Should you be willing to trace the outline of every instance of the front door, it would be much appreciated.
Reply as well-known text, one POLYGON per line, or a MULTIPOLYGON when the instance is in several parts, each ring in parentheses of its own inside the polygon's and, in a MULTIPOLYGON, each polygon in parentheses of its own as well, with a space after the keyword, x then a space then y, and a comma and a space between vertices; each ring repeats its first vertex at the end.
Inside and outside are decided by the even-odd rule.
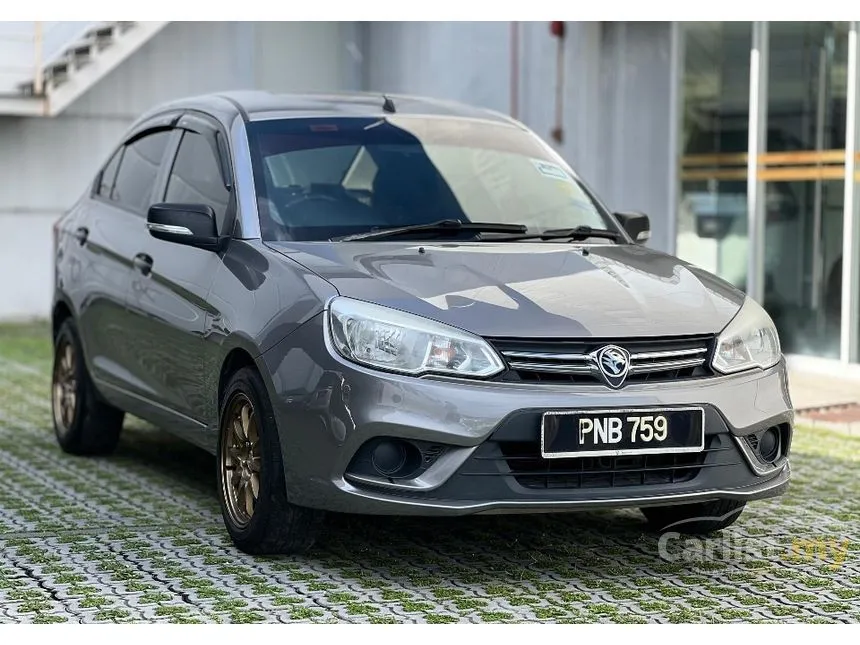
MULTIPOLYGON (((158 422, 167 423, 196 443, 207 446, 211 438, 205 435, 206 426, 214 420, 205 418, 206 411, 211 409, 210 400, 217 388, 221 354, 220 346, 208 339, 208 332, 215 312, 206 300, 221 263, 220 254, 146 236, 135 251, 139 260, 132 274, 128 305, 132 323, 131 328, 144 350, 135 357, 134 375, 145 384, 154 403, 164 410, 165 417, 158 422)), ((165 172, 165 191, 157 201, 211 205, 218 217, 219 234, 224 227, 232 197, 217 146, 215 131, 198 118, 182 117, 177 126, 178 147, 173 162, 165 172)))

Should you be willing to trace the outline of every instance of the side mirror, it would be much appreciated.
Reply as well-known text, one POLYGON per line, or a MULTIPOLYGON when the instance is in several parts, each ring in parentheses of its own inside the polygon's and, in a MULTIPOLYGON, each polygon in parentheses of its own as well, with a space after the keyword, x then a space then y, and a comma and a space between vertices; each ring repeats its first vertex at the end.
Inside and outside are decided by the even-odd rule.
POLYGON ((651 238, 650 223, 648 216, 642 213, 636 212, 618 212, 615 216, 629 236, 637 243, 645 243, 651 238))
POLYGON ((199 204, 162 203, 153 205, 149 208, 146 225, 151 235, 156 238, 162 240, 218 252, 222 247, 227 238, 217 236, 216 216, 213 209, 209 205, 199 204))

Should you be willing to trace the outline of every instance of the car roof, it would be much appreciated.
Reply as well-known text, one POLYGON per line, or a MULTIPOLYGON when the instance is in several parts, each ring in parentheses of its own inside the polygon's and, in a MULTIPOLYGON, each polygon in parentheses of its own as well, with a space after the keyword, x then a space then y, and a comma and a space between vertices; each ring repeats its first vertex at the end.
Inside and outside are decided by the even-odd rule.
POLYGON ((479 119, 498 123, 525 127, 514 119, 498 112, 451 101, 404 95, 363 92, 283 94, 257 90, 222 92, 184 98, 160 105, 143 115, 138 121, 147 120, 161 113, 183 110, 198 110, 212 115, 227 123, 240 114, 248 121, 282 118, 340 116, 382 117, 393 114, 383 109, 387 97, 398 115, 441 116, 479 119))

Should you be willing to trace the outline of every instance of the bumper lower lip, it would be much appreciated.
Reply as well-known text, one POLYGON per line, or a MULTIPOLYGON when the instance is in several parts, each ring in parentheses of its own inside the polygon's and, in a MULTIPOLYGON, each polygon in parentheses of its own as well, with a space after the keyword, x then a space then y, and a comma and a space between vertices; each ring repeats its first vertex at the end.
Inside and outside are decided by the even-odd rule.
POLYGON ((651 495, 620 495, 616 497, 601 499, 554 500, 550 501, 536 500, 499 500, 478 502, 408 499, 360 490, 343 481, 337 485, 344 493, 363 499, 368 509, 366 512, 384 514, 423 515, 511 514, 522 513, 552 513, 601 508, 621 508, 670 505, 702 502, 719 499, 733 499, 747 501, 778 496, 784 493, 790 483, 790 464, 786 461, 778 474, 769 480, 744 487, 706 490, 677 494, 651 495))

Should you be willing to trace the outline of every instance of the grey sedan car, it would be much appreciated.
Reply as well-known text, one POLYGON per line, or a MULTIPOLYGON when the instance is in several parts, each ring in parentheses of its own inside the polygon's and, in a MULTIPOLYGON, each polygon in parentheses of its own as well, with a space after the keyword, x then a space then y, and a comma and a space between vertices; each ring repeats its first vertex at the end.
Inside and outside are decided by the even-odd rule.
POLYGON ((373 514, 436 515, 553 512, 599 507, 639 507, 653 528, 701 534, 733 523, 747 501, 777 495, 788 485, 793 415, 777 332, 764 309, 718 277, 641 244, 650 234, 646 215, 609 212, 556 152, 520 123, 499 114, 448 102, 376 94, 290 96, 242 92, 190 98, 159 107, 142 117, 118 143, 74 207, 55 224, 53 416, 57 438, 65 452, 82 455, 105 454, 116 448, 125 413, 146 419, 217 455, 217 490, 227 530, 238 548, 250 553, 298 552, 311 546, 325 511, 373 514))

